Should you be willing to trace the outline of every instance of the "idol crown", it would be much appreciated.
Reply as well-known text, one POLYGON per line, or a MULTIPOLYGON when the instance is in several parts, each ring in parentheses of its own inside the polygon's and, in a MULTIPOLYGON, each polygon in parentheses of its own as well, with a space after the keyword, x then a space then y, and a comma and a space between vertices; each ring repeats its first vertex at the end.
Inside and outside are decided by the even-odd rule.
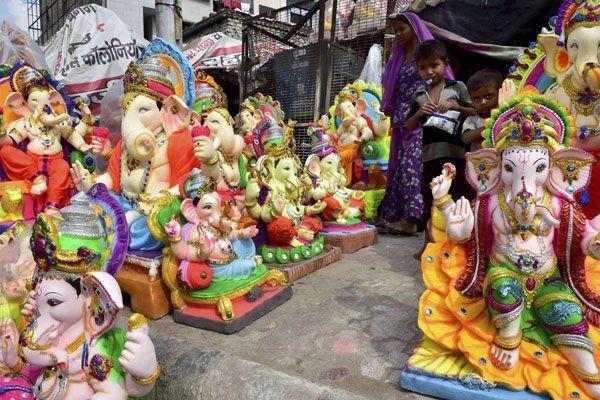
POLYGON ((486 121, 485 147, 494 147, 499 150, 511 147, 538 146, 553 151, 562 146, 569 146, 571 142, 572 120, 558 104, 538 94, 530 89, 516 96, 507 103, 502 104, 499 109, 494 110, 491 118, 486 121))
POLYGON ((196 101, 204 101, 206 105, 205 109, 208 111, 217 108, 227 108, 227 97, 223 90, 215 81, 213 77, 207 74, 202 69, 197 69, 195 73, 196 97, 196 101))
POLYGON ((253 130, 253 141, 257 154, 267 154, 277 158, 291 157, 295 155, 295 139, 293 133, 296 122, 290 120, 286 126, 280 125, 275 119, 270 116, 264 116, 253 130))
POLYGON ((10 85, 12 90, 16 92, 20 92, 26 99, 30 93, 36 90, 48 90, 49 86, 43 74, 25 62, 20 62, 13 67, 10 74, 10 85))
POLYGON ((577 27, 581 26, 590 27, 598 25, 600 22, 600 0, 566 0, 561 6, 558 13, 558 18, 556 24, 556 33, 560 35, 568 35, 577 27))
POLYGON ((132 61, 129 65, 123 77, 124 93, 142 93, 158 101, 162 101, 164 97, 174 93, 175 91, 173 84, 162 72, 166 72, 160 69, 152 63, 145 66, 141 66, 132 61))
POLYGON ((192 199, 201 198, 204 194, 214 192, 217 187, 216 181, 211 177, 207 177, 199 168, 194 168, 191 172, 189 176, 183 184, 182 191, 186 198, 192 199))
POLYGON ((63 234, 71 236, 92 238, 97 237, 100 229, 96 218, 88 221, 85 217, 94 212, 89 203, 83 204, 78 198, 74 197, 71 206, 64 208, 61 212, 64 221, 59 224, 45 213, 38 214, 35 220, 30 240, 30 244, 34 259, 39 268, 38 273, 42 276, 80 276, 86 273, 101 270, 101 255, 87 247, 81 246, 75 250, 68 250, 61 247, 59 236, 59 231, 63 231, 63 234), (78 221, 82 215, 87 223, 77 227, 82 224, 78 221))

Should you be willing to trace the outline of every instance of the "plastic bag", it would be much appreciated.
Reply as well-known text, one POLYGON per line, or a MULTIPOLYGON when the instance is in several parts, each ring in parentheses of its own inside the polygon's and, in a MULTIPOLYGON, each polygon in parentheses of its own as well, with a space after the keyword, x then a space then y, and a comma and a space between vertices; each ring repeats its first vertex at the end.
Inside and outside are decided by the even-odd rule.
POLYGON ((448 133, 454 136, 457 132, 460 121, 459 122, 460 115, 459 111, 450 110, 444 113, 437 113, 431 114, 423 126, 430 126, 435 127, 448 133))
POLYGON ((42 50, 36 42, 25 32, 10 22, 5 20, 0 25, 0 64, 13 65, 20 60, 23 60, 37 69, 43 69, 49 71, 44 54, 42 50))
POLYGON ((383 48, 381 44, 374 44, 370 49, 362 71, 359 79, 364 81, 368 83, 372 83, 378 86, 382 85, 381 78, 382 80, 383 66, 383 48))

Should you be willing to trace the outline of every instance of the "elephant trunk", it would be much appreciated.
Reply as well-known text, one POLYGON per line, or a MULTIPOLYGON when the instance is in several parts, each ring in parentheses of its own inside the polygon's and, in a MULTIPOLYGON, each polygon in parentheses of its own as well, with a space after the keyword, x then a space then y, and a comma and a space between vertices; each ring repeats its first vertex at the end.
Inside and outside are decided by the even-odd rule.
POLYGON ((41 113, 38 118, 38 120, 42 125, 46 126, 50 126, 52 127, 57 125, 65 121, 70 118, 68 114, 65 113, 57 115, 56 116, 52 114, 46 113, 41 113))
POLYGON ((584 64, 581 69, 581 74, 583 78, 586 83, 591 89, 596 90, 600 89, 600 65, 596 62, 591 61, 584 64))
POLYGON ((142 128, 140 129, 125 135, 125 139, 124 141, 126 150, 130 156, 139 161, 144 162, 149 161, 154 155, 156 140, 154 134, 146 128, 142 128))
POLYGON ((532 223, 536 213, 535 190, 535 182, 529 182, 524 178, 521 179, 513 184, 514 213, 521 230, 526 231, 532 223))

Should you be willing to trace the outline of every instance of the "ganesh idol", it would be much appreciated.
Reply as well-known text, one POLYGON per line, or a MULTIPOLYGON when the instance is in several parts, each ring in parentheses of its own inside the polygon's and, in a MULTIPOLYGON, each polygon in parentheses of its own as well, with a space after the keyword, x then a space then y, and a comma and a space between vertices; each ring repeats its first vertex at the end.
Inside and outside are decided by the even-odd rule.
POLYGON ((295 141, 293 135, 295 121, 289 121, 287 126, 281 126, 278 121, 266 115, 256 126, 252 135, 253 150, 259 157, 252 172, 256 178, 250 179, 247 186, 245 202, 249 215, 258 220, 262 235, 255 239, 259 246, 259 253, 268 265, 282 269, 290 282, 316 269, 340 258, 340 249, 325 249, 323 237, 318 234, 323 225, 317 216, 326 209, 327 205, 323 200, 311 201, 314 188, 310 179, 303 173, 299 158, 295 153, 295 141))
POLYGON ((427 288, 419 303, 419 326, 426 337, 410 359, 402 381, 403 387, 425 393, 438 389, 436 396, 450 398, 476 396, 491 390, 494 398, 537 399, 531 392, 547 394, 554 399, 600 399, 600 374, 595 357, 599 337, 600 297, 597 291, 600 283, 600 220, 586 220, 574 196, 589 184, 592 155, 573 147, 573 119, 556 103, 540 95, 533 89, 527 89, 493 112, 486 124, 484 149, 467 154, 467 179, 478 193, 471 205, 465 198, 453 199, 447 194, 456 171, 450 163, 446 165, 442 174, 430 182, 435 204, 432 222, 435 243, 429 244, 422 258, 423 277, 427 288), (457 381, 464 385, 448 384, 457 381))
POLYGON ((169 196, 156 202, 149 216, 150 228, 155 236, 168 246, 163 251, 162 277, 171 292, 171 299, 175 309, 174 318, 176 322, 229 334, 237 331, 291 297, 291 287, 287 287, 285 277, 280 271, 268 269, 257 254, 252 238, 259 233, 255 226, 241 227, 237 222, 240 216, 239 210, 229 201, 223 202, 215 179, 207 176, 199 169, 195 168, 181 183, 181 199, 169 196))
MULTIPOLYGON (((600 150, 600 54, 597 50, 600 43, 600 0, 565 0, 559 9, 557 15, 550 20, 549 28, 538 35, 537 42, 531 45, 511 68, 508 77, 519 90, 526 85, 535 85, 538 90, 568 109, 575 119, 575 134, 577 146, 597 156, 600 150)), ((588 218, 592 218, 600 213, 600 180, 594 178, 588 187, 580 195, 580 202, 588 218)), ((594 176, 600 174, 600 163, 596 162, 593 168, 594 176)))
POLYGON ((128 237, 125 216, 117 201, 112 198, 103 184, 93 186, 87 193, 80 192, 73 197, 70 205, 61 209, 60 219, 41 212, 36 218, 29 242, 35 263, 34 286, 22 311, 29 321, 22 331, 10 319, 0 322, 1 345, 0 370, 8 369, 8 374, 0 378, 0 394, 10 398, 61 400, 97 399, 118 400, 145 396, 152 391, 160 370, 145 318, 135 313, 129 318, 127 332, 115 326, 123 306, 121 291, 113 275, 121 267, 127 247, 128 237))
POLYGON ((0 161, 6 174, 11 181, 27 181, 28 190, 47 212, 53 212, 68 203, 68 191, 71 186, 68 163, 64 158, 62 139, 70 143, 76 149, 86 153, 91 147, 82 139, 95 122, 87 106, 81 106, 81 120, 73 129, 65 101, 60 93, 51 85, 43 74, 24 62, 20 62, 12 67, 9 79, 11 93, 7 95, 3 105, 3 125, 0 131, 0 161), (25 151, 19 147, 26 142, 25 151))
POLYGON ((122 104, 123 112, 121 127, 121 139, 112 150, 107 172, 98 176, 92 176, 78 161, 72 165, 71 173, 78 189, 86 190, 94 183, 104 183, 124 208, 131 235, 130 250, 160 250, 164 246, 154 239, 147 227, 146 219, 154 201, 160 197, 163 190, 177 195, 179 179, 200 165, 195 156, 190 128, 191 118, 190 106, 193 100, 193 79, 191 67, 177 49, 160 39, 155 39, 137 62, 131 62, 123 76, 124 95, 122 104))

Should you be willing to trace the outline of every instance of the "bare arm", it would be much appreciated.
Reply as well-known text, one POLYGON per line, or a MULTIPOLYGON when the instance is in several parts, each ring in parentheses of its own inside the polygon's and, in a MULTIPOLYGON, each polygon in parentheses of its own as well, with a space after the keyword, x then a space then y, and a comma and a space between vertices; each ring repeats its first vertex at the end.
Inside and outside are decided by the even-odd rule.
POLYGON ((482 139, 481 133, 484 131, 484 127, 473 129, 472 129, 464 131, 462 135, 462 139, 464 143, 468 145, 482 141, 483 137, 482 139))
POLYGON ((407 130, 411 131, 417 129, 419 125, 420 119, 421 119, 423 115, 419 109, 413 116, 412 116, 406 120, 405 126, 407 130))
POLYGON ((27 133, 18 128, 17 122, 12 122, 6 129, 6 130, 0 133, 0 144, 2 144, 13 141, 17 143, 21 143, 27 136, 27 133))

